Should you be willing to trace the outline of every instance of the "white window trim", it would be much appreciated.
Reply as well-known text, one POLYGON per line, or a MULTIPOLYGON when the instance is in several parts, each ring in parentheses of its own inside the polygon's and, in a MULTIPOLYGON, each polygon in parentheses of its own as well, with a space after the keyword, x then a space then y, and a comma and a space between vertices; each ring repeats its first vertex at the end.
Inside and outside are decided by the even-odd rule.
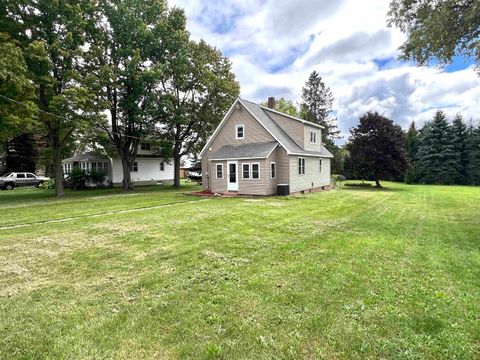
POLYGON ((261 180, 261 176, 260 163, 251 163, 250 166, 250 180, 254 180, 256 181, 261 180), (258 165, 258 178, 253 178, 253 165, 258 165))
POLYGON ((242 163, 242 180, 251 180, 251 164, 249 163, 242 163), (244 177, 244 172, 243 168, 245 165, 248 166, 248 171, 249 177, 247 178, 244 177))
POLYGON ((215 166, 215 175, 217 180, 223 180, 224 178, 224 168, 223 163, 216 163, 215 166), (222 175, 221 179, 219 176, 218 178, 218 166, 220 166, 222 170, 221 171, 222 175))
POLYGON ((143 142, 141 143, 140 144, 140 150, 143 151, 151 151, 151 145, 152 144, 143 142))
POLYGON ((298 157, 297 160, 297 174, 300 176, 305 176, 306 170, 306 165, 305 158, 303 157, 298 157), (303 158, 303 173, 300 173, 300 169, 301 167, 299 163, 301 158, 302 160, 303 158))
POLYGON ((315 131, 310 130, 310 144, 316 144, 317 142, 317 132, 315 131), (313 140, 312 142, 312 138, 313 136, 313 140))
POLYGON ((269 178, 273 180, 274 179, 276 179, 276 175, 277 171, 276 166, 276 162, 270 162, 270 169, 269 167, 270 176, 269 178), (275 176, 272 176, 272 166, 273 164, 275 169, 274 173, 275 171, 275 176))
POLYGON ((135 172, 137 173, 139 168, 138 163, 136 160, 132 165, 132 167, 131 172, 135 172), (136 168, 137 168, 135 171, 135 164, 137 164, 136 168))
POLYGON ((163 172, 165 171, 165 162, 161 161, 160 160, 159 167, 160 171, 163 172), (162 168, 163 166, 163 170, 162 168))
POLYGON ((235 139, 245 139, 245 125, 243 124, 239 124, 235 126, 235 139), (243 135, 242 137, 238 137, 238 130, 241 126, 243 130, 243 135))

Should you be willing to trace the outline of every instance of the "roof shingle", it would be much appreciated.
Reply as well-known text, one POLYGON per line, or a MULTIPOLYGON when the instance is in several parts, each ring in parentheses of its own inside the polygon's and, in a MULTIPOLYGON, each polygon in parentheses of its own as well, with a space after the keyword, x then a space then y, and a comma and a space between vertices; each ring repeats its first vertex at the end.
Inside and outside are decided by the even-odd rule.
POLYGON ((251 143, 239 145, 224 145, 212 154, 210 158, 212 160, 242 159, 257 158, 267 158, 269 155, 279 144, 275 141, 270 142, 256 143, 251 143))

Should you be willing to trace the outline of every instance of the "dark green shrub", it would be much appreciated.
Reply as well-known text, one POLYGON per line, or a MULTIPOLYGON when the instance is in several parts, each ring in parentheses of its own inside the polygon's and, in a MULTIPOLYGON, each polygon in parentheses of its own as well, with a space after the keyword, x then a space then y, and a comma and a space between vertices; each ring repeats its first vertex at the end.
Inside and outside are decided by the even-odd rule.
POLYGON ((72 170, 66 179, 66 187, 71 188, 77 190, 86 189, 87 187, 88 176, 87 173, 79 168, 76 167, 72 169, 72 170))

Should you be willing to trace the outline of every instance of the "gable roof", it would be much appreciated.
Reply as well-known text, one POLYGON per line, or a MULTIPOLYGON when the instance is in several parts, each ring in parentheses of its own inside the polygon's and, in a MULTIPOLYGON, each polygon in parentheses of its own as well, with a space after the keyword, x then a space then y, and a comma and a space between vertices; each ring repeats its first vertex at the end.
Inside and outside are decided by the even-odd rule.
POLYGON ((101 154, 89 153, 79 153, 69 158, 63 159, 62 162, 68 162, 87 161, 107 161, 110 159, 106 156, 101 154))
POLYGON ((245 159, 249 159, 254 158, 263 159, 267 158, 278 145, 278 142, 274 141, 270 142, 252 143, 237 145, 224 145, 221 147, 210 156, 210 160, 245 159))
POLYGON ((322 144, 320 152, 312 151, 306 151, 294 141, 278 123, 272 119, 264 109, 259 105, 243 99, 239 99, 241 104, 245 106, 250 113, 254 116, 285 149, 289 155, 305 155, 327 157, 334 157, 322 144))
MULTIPOLYGON (((271 118, 263 107, 250 101, 239 98, 237 98, 221 122, 200 153, 200 159, 204 153, 225 123, 235 108, 235 106, 239 103, 258 121, 287 152, 290 155, 310 156, 325 157, 329 157, 333 158, 333 155, 321 144, 321 152, 313 151, 306 151, 292 139, 278 123, 271 118)), ((294 118, 296 120, 301 121, 300 119, 294 118)), ((312 123, 306 122, 310 125, 312 123)))
POLYGON ((290 119, 295 120, 304 124, 310 126, 322 129, 326 128, 325 127, 321 125, 305 120, 301 119, 285 113, 280 112, 270 108, 266 107, 262 105, 258 105, 264 110, 267 111, 286 117, 290 119))

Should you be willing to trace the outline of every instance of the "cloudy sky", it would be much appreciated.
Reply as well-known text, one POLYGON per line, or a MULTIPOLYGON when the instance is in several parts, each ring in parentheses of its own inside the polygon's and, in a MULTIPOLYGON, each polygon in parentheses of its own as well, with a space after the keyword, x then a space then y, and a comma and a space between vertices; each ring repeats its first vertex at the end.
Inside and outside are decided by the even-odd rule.
POLYGON ((241 97, 257 102, 265 101, 268 96, 283 97, 299 102, 303 84, 313 70, 318 71, 335 96, 334 110, 338 118, 340 128, 344 134, 358 122, 358 116, 368 111, 377 111, 391 118, 405 128, 414 120, 421 123, 432 116, 436 109, 442 109, 451 116, 460 111, 466 119, 480 119, 480 79, 474 71, 472 60, 460 58, 446 68, 424 67, 420 68, 411 63, 397 61, 398 48, 406 38, 400 31, 386 27, 389 0, 177 0, 169 2, 185 9, 188 19, 188 27, 194 39, 203 39, 217 47, 232 60, 234 71, 241 86, 241 97))

